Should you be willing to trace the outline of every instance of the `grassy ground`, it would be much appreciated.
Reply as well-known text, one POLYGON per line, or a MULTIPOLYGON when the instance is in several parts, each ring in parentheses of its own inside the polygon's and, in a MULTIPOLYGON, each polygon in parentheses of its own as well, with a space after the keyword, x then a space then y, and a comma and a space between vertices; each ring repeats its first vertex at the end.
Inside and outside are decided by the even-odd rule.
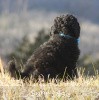
POLYGON ((70 81, 62 82, 64 81, 58 82, 56 85, 53 81, 53 80, 48 83, 39 82, 33 83, 31 79, 30 81, 24 83, 20 78, 20 80, 16 80, 12 78, 6 73, 4 73, 2 65, 2 63, 0 63, 0 70, 1 68, 0 77, 0 100, 99 100, 99 77, 98 75, 94 77, 88 77, 80 76, 79 79, 75 79, 74 81, 70 81))

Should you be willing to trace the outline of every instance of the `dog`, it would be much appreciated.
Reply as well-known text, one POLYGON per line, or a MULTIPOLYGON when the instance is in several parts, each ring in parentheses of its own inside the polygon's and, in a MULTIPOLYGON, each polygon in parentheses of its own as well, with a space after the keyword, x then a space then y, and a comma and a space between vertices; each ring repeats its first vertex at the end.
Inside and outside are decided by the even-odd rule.
POLYGON ((66 15, 62 15, 58 17, 55 18, 53 26, 51 28, 50 37, 48 41, 43 44, 38 48, 35 51, 31 57, 29 58, 24 66, 25 66, 23 71, 18 70, 16 66, 18 65, 14 62, 16 61, 11 61, 9 64, 9 71, 12 77, 19 79, 20 78, 28 78, 32 75, 34 79, 38 79, 40 75, 44 77, 44 80, 48 80, 48 78, 54 78, 58 77, 59 78, 63 78, 64 75, 64 79, 73 79, 78 77, 76 65, 78 59, 80 54, 80 51, 78 45, 80 34, 80 26, 78 20, 77 22, 77 18, 72 15, 68 14, 66 15))

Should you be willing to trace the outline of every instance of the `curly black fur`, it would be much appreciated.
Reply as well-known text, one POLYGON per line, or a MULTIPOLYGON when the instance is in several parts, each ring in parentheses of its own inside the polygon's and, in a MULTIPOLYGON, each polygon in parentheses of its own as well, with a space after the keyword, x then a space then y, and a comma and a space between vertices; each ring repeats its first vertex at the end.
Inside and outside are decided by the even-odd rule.
POLYGON ((80 34, 80 27, 78 22, 76 18, 72 15, 69 15, 65 16, 67 15, 63 15, 59 17, 56 17, 55 21, 54 19, 54 24, 51 28, 52 31, 51 34, 59 34, 59 32, 62 32, 71 36, 75 38, 79 38, 80 34))
POLYGON ((75 39, 79 38, 80 34, 80 27, 78 22, 76 18, 72 15, 63 15, 59 17, 58 17, 54 20, 54 24, 51 29, 51 35, 49 40, 42 45, 37 49, 35 51, 31 57, 30 58, 25 65, 25 68, 23 72, 17 70, 16 65, 14 62, 11 62, 9 66, 9 70, 11 74, 11 76, 17 78, 22 77, 20 78, 30 77, 30 75, 37 79, 39 75, 45 76, 44 77, 44 79, 47 80, 49 74, 50 79, 51 78, 55 78, 57 76, 61 78, 63 77, 64 73, 65 70, 65 77, 71 78, 78 77, 76 66, 77 61, 79 57, 80 52, 78 47, 78 43, 74 41, 76 40, 75 39), (63 33, 68 35, 72 37, 73 38, 65 38, 60 36, 59 34, 60 32, 64 32, 63 33))

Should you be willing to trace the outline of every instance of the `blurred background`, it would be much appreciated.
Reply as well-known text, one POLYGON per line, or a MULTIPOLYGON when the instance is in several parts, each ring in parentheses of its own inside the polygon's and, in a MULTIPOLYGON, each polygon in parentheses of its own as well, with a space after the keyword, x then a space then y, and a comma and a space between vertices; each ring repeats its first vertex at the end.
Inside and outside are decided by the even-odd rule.
POLYGON ((81 27, 81 31, 80 42, 79 46, 81 51, 80 60, 79 58, 78 66, 82 67, 83 66, 86 70, 85 74, 86 73, 90 75, 95 74, 93 66, 97 69, 99 69, 99 38, 99 13, 97 12, 99 8, 99 1, 97 0, 60 0, 12 0, 0 0, 0 57, 7 63, 10 59, 14 58, 24 63, 33 52, 38 46, 49 38, 48 34, 50 33, 50 28, 53 23, 53 21, 56 16, 60 16, 61 14, 65 14, 69 13, 74 15, 77 17, 81 27))

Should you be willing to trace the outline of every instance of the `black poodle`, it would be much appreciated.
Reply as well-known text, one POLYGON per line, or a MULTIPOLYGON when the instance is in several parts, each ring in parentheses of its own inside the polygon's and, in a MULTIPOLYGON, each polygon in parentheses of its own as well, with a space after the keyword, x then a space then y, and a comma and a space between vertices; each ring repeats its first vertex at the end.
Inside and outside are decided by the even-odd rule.
POLYGON ((10 62, 9 66, 9 70, 12 77, 19 78, 28 78, 32 75, 35 79, 38 79, 39 76, 43 76, 46 81, 49 78, 57 78, 55 77, 63 78, 63 75, 65 79, 74 79, 74 77, 78 77, 76 65, 77 61, 79 57, 80 51, 78 47, 78 43, 80 34, 80 26, 76 18, 72 15, 68 15, 70 14, 66 15, 63 15, 59 17, 56 17, 55 21, 54 19, 54 23, 51 29, 51 31, 50 35, 51 35, 49 40, 43 44, 37 49, 35 51, 31 57, 28 60, 24 66, 25 66, 24 70, 22 71, 18 70, 16 66, 17 66, 15 62, 13 61, 10 62))

